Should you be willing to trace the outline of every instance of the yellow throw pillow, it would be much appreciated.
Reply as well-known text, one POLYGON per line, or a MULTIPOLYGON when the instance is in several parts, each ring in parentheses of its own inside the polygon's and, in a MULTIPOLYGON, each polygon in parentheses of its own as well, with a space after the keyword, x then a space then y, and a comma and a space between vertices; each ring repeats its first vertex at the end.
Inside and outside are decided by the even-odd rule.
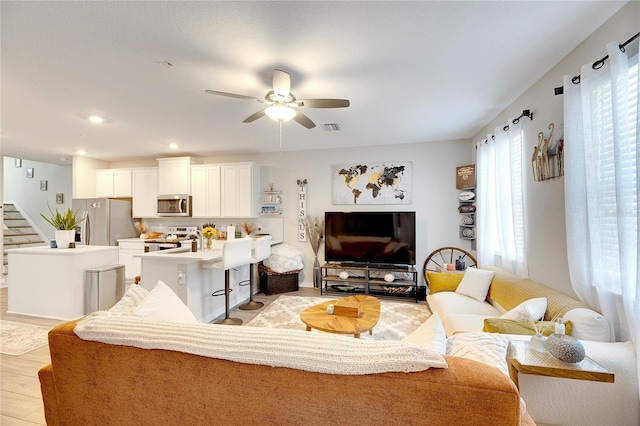
MULTIPOLYGON (((525 335, 532 335, 536 334, 534 327, 530 321, 515 320, 500 318, 486 318, 484 321, 484 326, 483 331, 487 332, 508 334, 525 335)), ((535 321, 536 327, 540 330, 543 335, 548 336, 555 333, 555 323, 552 321, 535 321)), ((566 335, 571 335, 572 329, 572 325, 571 321, 564 321, 566 335)))
POLYGON ((428 283, 430 291, 429 294, 432 294, 443 291, 455 291, 460 283, 465 274, 461 273, 440 273, 427 271, 427 275, 428 283))

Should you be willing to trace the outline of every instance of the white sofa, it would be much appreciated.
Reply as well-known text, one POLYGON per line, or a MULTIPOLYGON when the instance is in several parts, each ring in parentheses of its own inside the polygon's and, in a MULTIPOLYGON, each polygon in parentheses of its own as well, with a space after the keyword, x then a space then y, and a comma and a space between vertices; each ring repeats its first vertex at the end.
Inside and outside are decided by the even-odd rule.
MULTIPOLYGON (((640 425, 640 397, 638 385, 637 355, 631 342, 610 343, 609 323, 603 316, 581 302, 533 281, 515 276, 493 266, 484 266, 484 270, 495 272, 488 291, 486 300, 480 301, 454 291, 443 291, 427 295, 427 300, 432 311, 441 319, 447 336, 451 339, 453 335, 463 332, 479 332, 483 330, 485 318, 499 317, 526 300, 541 297, 547 297, 547 309, 544 315, 545 320, 561 317, 572 322, 572 335, 582 341, 588 356, 615 374, 615 384, 528 375, 519 375, 520 392, 529 413, 537 424, 589 426, 622 425, 640 425)), ((505 335, 511 339, 529 339, 529 336, 505 335)))

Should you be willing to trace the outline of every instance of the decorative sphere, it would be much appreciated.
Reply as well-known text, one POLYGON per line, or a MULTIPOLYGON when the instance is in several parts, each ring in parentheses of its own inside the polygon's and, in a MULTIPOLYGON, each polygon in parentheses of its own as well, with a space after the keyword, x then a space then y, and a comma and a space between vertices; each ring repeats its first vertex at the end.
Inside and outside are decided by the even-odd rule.
POLYGON ((585 357, 585 349, 581 342, 573 337, 563 334, 553 334, 547 338, 547 349, 550 354, 562 361, 572 363, 576 363, 582 361, 585 357))
POLYGON ((384 275, 384 280, 387 282, 393 282, 395 278, 394 274, 392 273, 388 273, 384 275))
POLYGON ((346 271, 344 270, 339 273, 339 278, 343 280, 345 280, 349 278, 349 273, 346 271))

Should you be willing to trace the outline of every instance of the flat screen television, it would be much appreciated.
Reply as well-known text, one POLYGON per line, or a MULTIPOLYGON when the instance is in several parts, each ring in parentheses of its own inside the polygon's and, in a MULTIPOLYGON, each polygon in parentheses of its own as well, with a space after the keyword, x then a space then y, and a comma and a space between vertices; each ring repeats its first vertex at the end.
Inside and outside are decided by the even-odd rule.
POLYGON ((395 265, 415 265, 415 249, 416 245, 415 230, 415 212, 405 211, 401 212, 325 212, 325 260, 329 262, 349 262, 374 266, 395 265))

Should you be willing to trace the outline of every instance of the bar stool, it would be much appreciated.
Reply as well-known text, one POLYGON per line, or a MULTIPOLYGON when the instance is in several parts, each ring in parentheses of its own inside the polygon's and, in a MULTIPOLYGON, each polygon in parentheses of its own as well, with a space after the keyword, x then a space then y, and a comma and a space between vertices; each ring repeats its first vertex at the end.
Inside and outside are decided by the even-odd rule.
MULTIPOLYGON (((225 286, 224 290, 225 300, 225 318, 217 323, 231 325, 240 325, 244 322, 241 319, 229 317, 229 307, 230 281, 230 269, 250 264, 251 258, 252 240, 248 238, 241 238, 243 239, 232 240, 225 242, 222 249, 222 257, 221 261, 211 263, 203 266, 203 267, 211 269, 224 270, 225 274, 225 286)), ((222 290, 212 293, 212 296, 218 296, 222 290)))
POLYGON ((258 263, 267 258, 271 255, 271 244, 272 236, 268 235, 257 238, 253 240, 253 252, 250 267, 250 298, 248 302, 239 306, 239 309, 244 310, 255 310, 263 307, 264 303, 253 300, 254 294, 254 289, 259 280, 258 263))

